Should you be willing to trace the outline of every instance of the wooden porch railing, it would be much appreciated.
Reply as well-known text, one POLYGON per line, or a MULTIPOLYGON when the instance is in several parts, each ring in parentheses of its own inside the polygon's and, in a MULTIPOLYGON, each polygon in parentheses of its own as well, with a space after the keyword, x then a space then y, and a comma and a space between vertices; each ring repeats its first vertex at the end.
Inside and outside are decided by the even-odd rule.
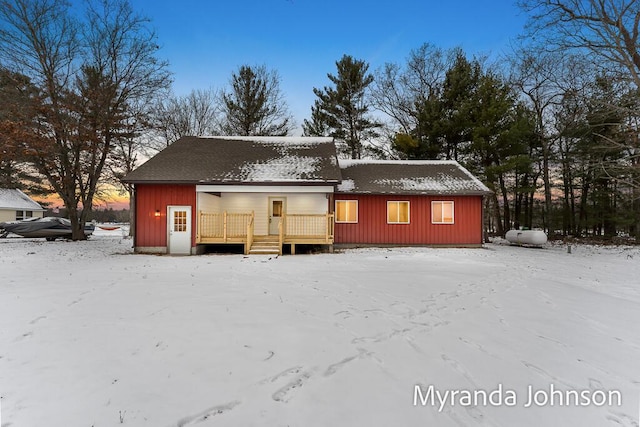
MULTIPOLYGON (((198 216, 197 233, 197 241, 205 243, 246 243, 245 247, 250 248, 253 243, 255 234, 255 212, 247 213, 209 213, 200 211, 198 216)), ((278 238, 281 249, 283 243, 309 243, 321 243, 332 244, 334 237, 334 214, 284 214, 278 221, 278 238)))
POLYGON ((333 214, 287 214, 284 216, 285 230, 285 236, 288 238, 303 237, 312 237, 324 236, 326 243, 332 242, 334 235, 334 227, 333 214))
POLYGON ((279 251, 279 255, 282 255, 282 250, 284 239, 284 234, 285 228, 284 223, 284 219, 282 216, 280 219, 279 217, 278 228, 279 242, 278 247, 279 251))
POLYGON ((249 224, 253 223, 254 213, 230 213, 226 212, 218 213, 208 213, 200 211, 198 223, 198 230, 197 234, 199 238, 220 238, 225 242, 231 238, 246 238, 249 228, 249 224))
POLYGON ((252 211, 252 215, 247 226, 247 241, 245 245, 245 255, 248 255, 252 246, 253 242, 254 234, 254 216, 252 211))

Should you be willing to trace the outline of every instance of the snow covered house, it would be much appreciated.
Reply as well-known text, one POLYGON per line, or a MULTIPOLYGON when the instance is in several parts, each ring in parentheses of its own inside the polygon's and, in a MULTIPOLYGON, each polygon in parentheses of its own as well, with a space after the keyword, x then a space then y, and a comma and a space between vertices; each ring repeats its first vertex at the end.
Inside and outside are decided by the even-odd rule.
POLYGON ((33 200, 19 189, 14 189, 0 188, 0 222, 21 220, 33 217, 43 217, 45 210, 42 206, 33 200))
POLYGON ((283 246, 289 245, 293 254, 297 244, 344 245, 379 244, 408 245, 482 245, 482 198, 489 190, 456 162, 337 161, 335 142, 330 138, 284 137, 184 137, 162 151, 128 175, 125 180, 134 184, 136 213, 134 247, 137 252, 184 254, 197 254, 208 244, 243 244, 246 253, 282 253, 283 246))

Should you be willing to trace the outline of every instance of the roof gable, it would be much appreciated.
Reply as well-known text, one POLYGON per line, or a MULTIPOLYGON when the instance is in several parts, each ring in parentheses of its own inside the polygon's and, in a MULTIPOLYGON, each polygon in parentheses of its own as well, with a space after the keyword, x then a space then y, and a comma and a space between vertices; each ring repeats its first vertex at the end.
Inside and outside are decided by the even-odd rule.
POLYGON ((137 183, 154 182, 193 183, 203 184, 274 183, 320 184, 340 182, 340 171, 338 167, 335 146, 332 138, 280 137, 183 137, 162 151, 128 175, 125 181, 137 183))
POLYGON ((339 160, 342 174, 342 182, 336 190, 341 193, 440 195, 481 195, 490 193, 489 189, 467 170, 455 161, 438 161, 416 160, 397 161, 383 160, 339 160))
POLYGON ((24 210, 37 211, 45 211, 42 207, 19 189, 10 189, 0 188, 0 209, 24 210))

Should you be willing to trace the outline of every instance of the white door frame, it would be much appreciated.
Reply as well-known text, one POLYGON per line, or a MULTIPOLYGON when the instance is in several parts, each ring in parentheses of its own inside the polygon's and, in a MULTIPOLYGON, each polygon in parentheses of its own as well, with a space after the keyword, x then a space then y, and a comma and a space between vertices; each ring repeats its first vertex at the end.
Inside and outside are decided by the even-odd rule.
POLYGON ((174 255, 191 255, 192 237, 192 206, 174 205, 169 205, 167 208, 167 253, 174 255), (173 213, 178 211, 186 211, 186 222, 183 224, 175 224, 174 221, 175 217, 173 213), (184 231, 179 230, 184 228, 184 231))

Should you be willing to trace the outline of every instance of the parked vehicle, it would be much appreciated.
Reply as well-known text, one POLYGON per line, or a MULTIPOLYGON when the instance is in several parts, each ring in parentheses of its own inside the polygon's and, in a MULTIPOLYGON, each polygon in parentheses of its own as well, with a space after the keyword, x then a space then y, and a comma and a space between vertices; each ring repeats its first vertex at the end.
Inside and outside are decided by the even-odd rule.
MULTIPOLYGON (((46 217, 42 218, 31 218, 21 221, 0 222, 0 238, 6 237, 10 232, 28 238, 44 238, 48 241, 52 241, 58 238, 71 238, 72 234, 71 222, 67 218, 51 217, 46 217)), ((95 228, 94 224, 86 223, 84 230, 85 236, 89 236, 94 232, 95 228)))

